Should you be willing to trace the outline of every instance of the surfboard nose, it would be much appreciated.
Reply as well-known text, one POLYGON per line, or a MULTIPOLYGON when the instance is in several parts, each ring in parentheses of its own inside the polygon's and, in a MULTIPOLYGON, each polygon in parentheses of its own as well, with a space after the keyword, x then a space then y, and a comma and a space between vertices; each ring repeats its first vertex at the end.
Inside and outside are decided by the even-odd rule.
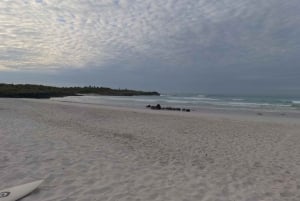
POLYGON ((20 185, 5 189, 0 191, 0 201, 15 201, 26 196, 27 195, 37 188, 44 180, 39 180, 20 185))

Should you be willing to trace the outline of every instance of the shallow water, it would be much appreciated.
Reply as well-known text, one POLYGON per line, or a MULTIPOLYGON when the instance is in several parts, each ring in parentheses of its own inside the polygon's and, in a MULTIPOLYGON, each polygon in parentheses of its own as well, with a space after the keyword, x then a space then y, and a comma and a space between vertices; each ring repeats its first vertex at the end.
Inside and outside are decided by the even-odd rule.
POLYGON ((115 106, 135 107, 139 108, 144 107, 147 105, 154 105, 159 104, 163 106, 180 107, 184 107, 191 108, 195 110, 205 107, 222 108, 251 109, 281 110, 300 110, 300 98, 290 97, 258 97, 250 96, 252 97, 240 96, 231 96, 209 95, 189 94, 191 95, 181 94, 167 94, 169 95, 153 96, 101 96, 93 95, 77 96, 73 96, 61 98, 51 98, 54 100, 70 102, 75 102, 106 105, 115 106))

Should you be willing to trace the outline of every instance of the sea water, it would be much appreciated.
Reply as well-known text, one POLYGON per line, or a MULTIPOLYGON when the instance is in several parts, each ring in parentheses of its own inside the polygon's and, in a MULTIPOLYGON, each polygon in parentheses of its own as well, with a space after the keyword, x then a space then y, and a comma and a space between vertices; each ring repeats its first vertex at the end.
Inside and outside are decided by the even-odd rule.
POLYGON ((143 108, 148 105, 154 105, 159 104, 163 107, 172 107, 189 108, 195 110, 205 107, 216 108, 226 108, 249 109, 283 110, 300 110, 300 97, 280 97, 246 96, 213 95, 193 94, 165 94, 158 96, 106 96, 92 95, 76 96, 72 96, 61 98, 52 98, 53 100, 70 102, 74 102, 92 104, 97 104, 111 106, 119 106, 139 108, 143 108))

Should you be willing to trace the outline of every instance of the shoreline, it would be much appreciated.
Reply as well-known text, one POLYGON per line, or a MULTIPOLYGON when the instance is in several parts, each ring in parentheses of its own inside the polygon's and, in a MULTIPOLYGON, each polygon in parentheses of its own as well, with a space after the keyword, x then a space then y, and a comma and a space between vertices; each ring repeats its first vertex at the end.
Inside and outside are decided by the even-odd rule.
POLYGON ((222 200, 227 201, 238 200, 242 201, 255 200, 276 200, 287 201, 300 199, 300 138, 299 134, 300 124, 298 118, 278 117, 205 113, 186 113, 171 111, 155 111, 143 109, 121 108, 74 103, 57 102, 49 100, 15 99, 0 99, 0 171, 1 189, 39 179, 46 179, 38 191, 25 198, 24 201, 51 200, 152 200, 162 201, 169 200, 222 200))
MULTIPOLYGON (((116 105, 112 105, 93 103, 89 103, 70 101, 66 101, 50 99, 48 100, 41 100, 49 103, 54 102, 60 104, 68 104, 80 106, 93 107, 110 109, 117 110, 132 111, 153 114, 177 115, 182 116, 191 117, 206 116, 210 116, 235 118, 239 118, 243 117, 248 118, 253 120, 257 119, 258 121, 262 120, 266 120, 270 118, 273 120, 289 122, 298 122, 300 118, 300 111, 296 110, 270 110, 254 108, 255 109, 241 108, 222 108, 206 106, 200 107, 196 110, 191 108, 191 112, 176 111, 160 110, 152 110, 146 107, 143 108, 139 107, 135 107, 116 105)), ((40 100, 34 99, 38 101, 40 100)))
POLYGON ((264 107, 266 106, 259 107, 255 107, 229 106, 221 105, 215 104, 217 105, 202 104, 194 105, 193 103, 181 105, 182 104, 165 103, 159 99, 151 99, 146 101, 142 99, 142 100, 136 99, 138 100, 132 99, 132 100, 127 98, 123 99, 124 97, 119 100, 114 97, 108 96, 99 96, 98 100, 96 95, 93 99, 89 99, 88 95, 86 100, 74 99, 72 97, 60 99, 61 98, 54 98, 49 100, 52 100, 61 102, 78 103, 96 105, 104 106, 108 106, 121 108, 125 108, 142 109, 147 108, 147 106, 156 106, 158 103, 162 108, 166 108, 164 110, 168 110, 167 108, 171 108, 170 110, 178 108, 183 109, 187 109, 195 113, 203 112, 210 113, 215 113, 246 114, 254 114, 262 116, 264 115, 271 116, 286 116, 294 118, 300 118, 300 110, 295 107, 287 107, 279 106, 281 107, 275 105, 271 107, 264 107), (109 100, 112 98, 111 103, 109 100))

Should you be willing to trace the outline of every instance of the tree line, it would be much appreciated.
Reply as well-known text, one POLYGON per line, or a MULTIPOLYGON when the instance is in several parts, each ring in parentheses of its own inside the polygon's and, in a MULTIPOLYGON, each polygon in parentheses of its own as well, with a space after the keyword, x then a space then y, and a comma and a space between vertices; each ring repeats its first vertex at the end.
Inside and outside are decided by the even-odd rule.
POLYGON ((6 84, 2 83, 0 86, 0 97, 19 98, 45 98, 58 97, 73 96, 77 96, 89 94, 101 95, 116 96, 137 96, 146 95, 144 96, 153 95, 159 95, 159 92, 150 92, 133 90, 125 89, 113 89, 105 87, 92 86, 80 87, 58 87, 41 85, 27 84, 6 84))

